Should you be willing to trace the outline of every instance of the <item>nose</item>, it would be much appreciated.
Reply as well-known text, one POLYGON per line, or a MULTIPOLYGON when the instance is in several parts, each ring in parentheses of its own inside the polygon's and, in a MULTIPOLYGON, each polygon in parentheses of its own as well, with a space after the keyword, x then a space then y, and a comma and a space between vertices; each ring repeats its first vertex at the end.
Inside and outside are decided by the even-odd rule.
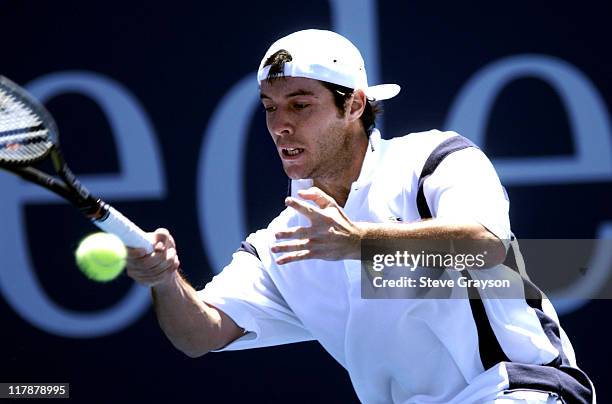
POLYGON ((285 137, 290 135, 294 133, 294 127, 292 122, 288 119, 288 115, 279 110, 276 110, 274 113, 267 116, 267 123, 270 134, 280 137, 285 137))

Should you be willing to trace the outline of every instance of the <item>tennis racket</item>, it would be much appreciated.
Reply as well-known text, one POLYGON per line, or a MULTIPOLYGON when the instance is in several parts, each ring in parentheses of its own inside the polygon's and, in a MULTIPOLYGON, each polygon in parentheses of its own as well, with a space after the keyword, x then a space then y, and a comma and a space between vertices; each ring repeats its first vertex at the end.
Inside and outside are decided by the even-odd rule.
POLYGON ((22 88, 5 77, 0 75, 0 168, 7 170, 30 182, 37 184, 55 193, 74 205, 101 230, 117 235, 128 247, 145 249, 149 253, 153 251, 153 245, 147 238, 145 232, 107 203, 91 194, 78 180, 65 162, 60 149, 57 126, 49 112, 32 96, 22 88), (49 158, 56 172, 57 178, 31 166, 49 158))

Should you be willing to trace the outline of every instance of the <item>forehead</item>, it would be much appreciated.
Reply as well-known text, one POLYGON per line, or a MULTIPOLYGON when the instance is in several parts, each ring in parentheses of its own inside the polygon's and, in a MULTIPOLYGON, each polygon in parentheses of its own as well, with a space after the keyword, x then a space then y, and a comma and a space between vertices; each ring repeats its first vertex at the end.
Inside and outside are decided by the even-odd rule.
POLYGON ((312 96, 316 98, 321 98, 325 97, 327 92, 331 95, 328 89, 326 88, 317 80, 299 77, 284 77, 273 80, 271 83, 265 80, 260 83, 260 95, 262 99, 268 98, 272 99, 281 98, 289 98, 302 95, 312 96))

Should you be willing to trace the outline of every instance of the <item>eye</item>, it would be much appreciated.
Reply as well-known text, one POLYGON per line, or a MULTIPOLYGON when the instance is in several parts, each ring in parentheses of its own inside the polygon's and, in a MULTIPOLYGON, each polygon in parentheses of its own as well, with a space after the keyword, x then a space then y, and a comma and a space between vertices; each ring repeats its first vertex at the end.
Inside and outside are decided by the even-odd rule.
POLYGON ((276 107, 272 106, 265 106, 264 104, 263 108, 266 113, 270 113, 275 111, 276 109, 276 107))
POLYGON ((301 103, 295 103, 294 106, 295 109, 301 110, 306 108, 310 105, 309 104, 301 103))

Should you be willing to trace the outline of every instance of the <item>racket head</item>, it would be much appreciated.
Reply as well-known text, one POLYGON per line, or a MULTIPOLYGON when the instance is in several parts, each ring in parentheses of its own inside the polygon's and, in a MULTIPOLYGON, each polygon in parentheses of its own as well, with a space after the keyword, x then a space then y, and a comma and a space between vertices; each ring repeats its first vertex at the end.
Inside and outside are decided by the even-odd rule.
POLYGON ((18 85, 0 74, 0 166, 9 168, 14 167, 25 167, 44 159, 58 142, 58 133, 57 126, 51 115, 40 102, 18 85))

